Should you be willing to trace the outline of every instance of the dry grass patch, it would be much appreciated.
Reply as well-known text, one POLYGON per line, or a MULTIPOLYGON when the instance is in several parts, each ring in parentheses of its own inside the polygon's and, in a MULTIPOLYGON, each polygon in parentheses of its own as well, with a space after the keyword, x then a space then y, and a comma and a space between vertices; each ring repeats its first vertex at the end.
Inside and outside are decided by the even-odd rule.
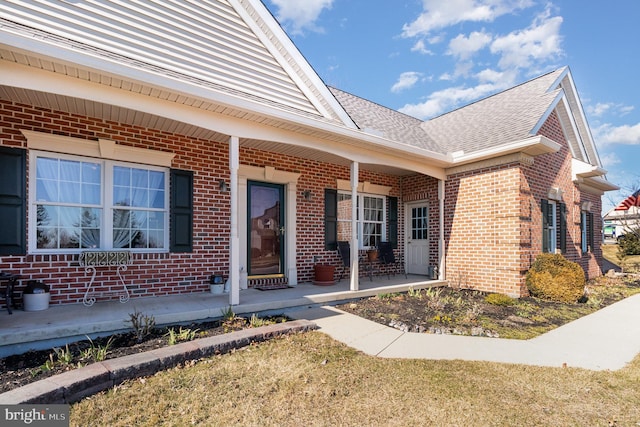
POLYGON ((624 263, 624 271, 630 273, 640 273, 640 255, 627 256, 623 263, 617 258, 618 250, 618 244, 606 244, 602 245, 603 257, 612 263, 618 266, 624 263))
POLYGON ((640 359, 636 359, 626 368, 617 372, 595 372, 570 368, 542 368, 481 362, 401 360, 383 359, 367 356, 334 341, 322 333, 314 332, 280 338, 225 355, 205 360, 193 365, 159 373, 152 377, 127 383, 73 405, 71 411, 71 426, 178 425, 324 426, 343 425, 376 426, 381 425, 520 426, 551 425, 637 425, 640 421, 640 359))

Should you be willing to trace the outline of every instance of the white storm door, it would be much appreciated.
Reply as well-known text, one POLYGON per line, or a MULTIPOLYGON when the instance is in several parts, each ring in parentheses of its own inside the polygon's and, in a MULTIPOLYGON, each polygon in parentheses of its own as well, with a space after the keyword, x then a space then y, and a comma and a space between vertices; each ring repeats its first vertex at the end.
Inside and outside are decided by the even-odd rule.
POLYGON ((429 234, 428 223, 428 206, 426 202, 409 204, 405 210, 408 216, 405 221, 407 229, 406 232, 407 240, 406 269, 408 274, 427 275, 429 262, 429 242, 428 238, 429 234))

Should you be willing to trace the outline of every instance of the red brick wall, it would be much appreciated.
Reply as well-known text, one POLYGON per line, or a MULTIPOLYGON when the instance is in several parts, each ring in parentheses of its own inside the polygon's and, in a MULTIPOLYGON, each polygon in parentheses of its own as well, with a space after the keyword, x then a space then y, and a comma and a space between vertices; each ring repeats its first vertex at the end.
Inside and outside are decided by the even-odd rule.
MULTIPOLYGON (((0 145, 26 148, 26 140, 19 130, 29 130, 86 139, 108 138, 125 145, 177 153, 171 167, 194 171, 194 252, 187 254, 135 254, 134 262, 124 274, 133 296, 156 296, 207 291, 209 275, 216 273, 228 274, 230 214, 230 193, 219 192, 218 180, 229 180, 228 143, 198 139, 165 132, 4 101, 0 101, 0 145)), ((324 188, 336 188, 336 179, 348 180, 351 174, 348 167, 323 163, 245 148, 240 148, 241 163, 256 166, 274 166, 283 171, 300 173, 297 200, 298 237, 297 262, 299 282, 312 281, 314 256, 322 262, 340 263, 336 251, 324 251, 324 188), (311 201, 305 200, 302 194, 306 190, 312 191, 311 201)), ((78 266, 77 255, 36 255, 0 257, 0 269, 21 274, 24 278, 44 281, 52 287, 52 304, 79 303, 82 299, 91 275, 78 266)), ((400 197, 400 177, 361 171, 359 180, 392 187, 392 196, 400 197)), ((95 280, 99 290, 118 290, 116 271, 110 269, 99 269, 95 280)), ((402 231, 402 220, 398 228, 402 231)))
POLYGON ((445 185, 445 230, 446 276, 450 286, 483 290, 517 296, 522 294, 521 272, 519 256, 520 240, 520 215, 519 162, 504 165, 484 168, 471 171, 458 173, 448 176, 445 185))
POLYGON ((570 260, 579 263, 585 271, 588 279, 601 275, 602 255, 602 223, 601 212, 602 208, 601 197, 583 192, 572 182, 571 167, 572 156, 564 136, 559 119, 554 111, 547 120, 538 133, 547 137, 563 145, 558 153, 536 156, 534 166, 523 168, 523 189, 532 207, 532 216, 531 223, 532 245, 523 258, 523 267, 526 271, 537 255, 542 249, 542 219, 540 207, 541 199, 548 199, 549 190, 554 187, 560 188, 562 192, 562 203, 566 203, 567 215, 567 221, 566 252, 562 254, 570 260), (584 254, 581 249, 581 207, 583 202, 591 202, 594 219, 594 247, 584 254))
POLYGON ((571 168, 572 157, 557 115, 552 113, 539 133, 563 145, 558 152, 535 157, 532 166, 526 162, 518 162, 453 174, 447 177, 445 202, 446 274, 450 285, 518 296, 527 295, 525 275, 534 259, 542 250, 542 226, 541 199, 549 199, 549 192, 553 187, 561 189, 561 202, 566 204, 567 212, 566 248, 565 257, 580 264, 590 279, 602 274, 601 197, 582 192, 572 181, 571 168), (589 200, 593 205, 591 211, 594 215, 594 247, 582 254, 580 220, 581 204, 589 200))

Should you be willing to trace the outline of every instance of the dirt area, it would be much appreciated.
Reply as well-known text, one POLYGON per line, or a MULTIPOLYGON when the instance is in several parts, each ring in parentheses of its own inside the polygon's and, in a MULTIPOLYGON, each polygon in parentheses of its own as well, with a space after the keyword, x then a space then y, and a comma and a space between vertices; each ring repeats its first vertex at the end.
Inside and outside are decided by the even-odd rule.
POLYGON ((141 322, 136 332, 121 334, 73 343, 63 348, 39 351, 32 351, 20 355, 10 356, 0 360, 0 393, 5 392, 48 377, 95 362, 100 353, 104 354, 104 359, 111 359, 164 347, 170 345, 171 337, 169 330, 173 331, 175 343, 193 339, 214 336, 268 323, 281 322, 287 320, 282 317, 271 317, 266 319, 234 317, 232 319, 196 324, 164 327, 160 328, 150 327, 145 328, 145 322, 141 322))
MULTIPOLYGON (((341 309, 376 322, 410 332, 470 335, 522 339, 528 339, 595 311, 640 291, 640 278, 603 278, 587 286, 589 298, 578 304, 561 304, 530 298, 512 299, 498 298, 499 304, 488 302, 486 293, 473 290, 445 288, 436 288, 389 294, 364 299, 337 306, 341 309)), ((285 318, 251 319, 227 316, 227 320, 214 322, 161 328, 148 327, 145 332, 145 323, 142 318, 134 332, 70 344, 68 347, 27 353, 0 359, 0 393, 43 379, 62 372, 92 363, 100 356, 109 359, 146 351, 170 345, 170 328, 176 342, 222 334, 250 327, 260 326, 266 322, 282 322, 285 318)))
POLYGON ((611 304, 640 291, 640 280, 632 278, 608 278, 604 277, 587 285, 587 297, 577 304, 567 304, 545 301, 530 297, 517 299, 500 298, 492 300, 488 293, 467 289, 437 288, 390 294, 383 294, 337 306, 342 310, 376 322, 408 332, 482 336, 518 339, 529 339, 611 304))

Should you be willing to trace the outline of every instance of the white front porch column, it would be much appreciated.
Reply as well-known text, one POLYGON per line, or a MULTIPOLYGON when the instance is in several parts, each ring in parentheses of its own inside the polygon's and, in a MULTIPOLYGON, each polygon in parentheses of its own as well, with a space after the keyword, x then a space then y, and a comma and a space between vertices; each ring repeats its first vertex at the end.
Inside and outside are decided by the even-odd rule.
POLYGON ((230 196, 231 210, 230 224, 231 222, 230 238, 229 280, 231 285, 229 299, 229 305, 239 305, 240 275, 240 244, 238 227, 239 221, 239 199, 238 182, 239 160, 239 138, 235 136, 231 136, 229 142, 230 184, 231 198, 230 196))
POLYGON ((351 257, 350 262, 350 290, 355 291, 359 290, 359 264, 358 260, 359 248, 358 234, 357 217, 357 208, 359 164, 358 162, 351 162, 351 193, 352 211, 351 215, 352 226, 351 228, 352 232, 350 246, 350 253, 351 257))
POLYGON ((438 180, 438 189, 439 211, 439 230, 438 253, 439 262, 438 273, 438 280, 445 280, 445 249, 444 226, 444 213, 445 191, 445 180, 438 180))

